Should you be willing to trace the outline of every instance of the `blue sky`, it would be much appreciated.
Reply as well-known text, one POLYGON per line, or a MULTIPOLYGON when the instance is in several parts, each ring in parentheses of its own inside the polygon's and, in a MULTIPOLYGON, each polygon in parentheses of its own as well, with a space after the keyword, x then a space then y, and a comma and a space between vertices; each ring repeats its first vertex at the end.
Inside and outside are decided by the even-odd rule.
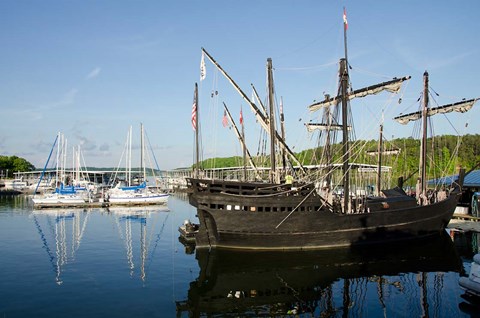
MULTIPOLYGON (((193 132, 190 122, 194 83, 199 81, 199 68, 202 46, 210 53, 250 97, 253 83, 263 99, 266 91, 266 59, 272 58, 275 71, 276 99, 283 99, 286 119, 287 141, 296 151, 311 147, 315 139, 304 129, 304 123, 319 116, 308 113, 307 106, 327 93, 334 94, 336 90, 338 61, 343 55, 343 6, 348 10, 348 58, 352 66, 351 79, 354 89, 404 75, 413 76, 399 95, 382 94, 352 102, 357 138, 376 139, 381 111, 385 111, 385 134, 387 138, 413 136, 413 125, 402 126, 390 119, 399 114, 417 110, 424 70, 429 70, 431 87, 438 93, 432 106, 480 96, 477 77, 480 73, 480 45, 478 41, 480 2, 476 0, 457 1, 350 1, 111 1, 18 1, 2 0, 0 6, 0 154, 24 157, 38 167, 43 167, 57 132, 64 132, 70 146, 81 145, 87 166, 110 167, 118 165, 130 124, 134 126, 134 138, 139 141, 139 125, 143 123, 159 164, 164 169, 190 166, 193 160, 193 132)), ((222 127, 223 101, 235 116, 243 109, 250 152, 256 153, 260 132, 252 113, 227 81, 206 60, 207 78, 199 84, 204 157, 241 155, 240 148, 232 131, 222 127), (210 98, 212 90, 219 93, 210 98)), ((466 114, 451 114, 434 119, 436 134, 479 134, 480 103, 466 114)))

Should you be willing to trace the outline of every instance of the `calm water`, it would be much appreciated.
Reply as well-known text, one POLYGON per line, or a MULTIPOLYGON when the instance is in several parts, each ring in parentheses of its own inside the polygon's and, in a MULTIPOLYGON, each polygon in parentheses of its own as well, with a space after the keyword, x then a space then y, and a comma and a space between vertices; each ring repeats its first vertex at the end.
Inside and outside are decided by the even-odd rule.
POLYGON ((34 211, 28 197, 13 197, 0 197, 0 317, 135 317, 248 316, 289 317, 296 312, 303 317, 469 317, 477 315, 478 307, 469 307, 462 297, 464 293, 459 287, 457 278, 469 271, 472 254, 479 249, 477 234, 457 234, 453 242, 449 236, 405 246, 395 246, 388 249, 344 250, 302 253, 248 253, 213 251, 191 251, 179 242, 177 229, 187 217, 194 220, 195 211, 182 196, 171 196, 167 209, 149 208, 122 208, 79 210, 75 209, 34 211))

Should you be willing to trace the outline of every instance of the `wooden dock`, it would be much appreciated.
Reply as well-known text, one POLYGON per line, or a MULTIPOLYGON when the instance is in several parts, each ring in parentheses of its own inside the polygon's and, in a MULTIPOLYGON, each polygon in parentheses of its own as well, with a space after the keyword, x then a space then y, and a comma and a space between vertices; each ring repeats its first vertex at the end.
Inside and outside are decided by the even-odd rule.
POLYGON ((47 204, 34 204, 33 208, 36 209, 47 209, 66 208, 78 208, 82 209, 93 208, 101 208, 108 207, 111 205, 107 202, 101 202, 98 201, 94 202, 87 202, 80 204, 63 203, 47 204))
POLYGON ((147 203, 143 202, 133 203, 114 203, 106 201, 93 201, 95 202, 75 203, 58 203, 38 204, 34 204, 33 209, 46 209, 69 208, 83 209, 96 208, 120 207, 127 207, 150 206, 167 206, 167 203, 158 204, 160 203, 147 203))
POLYGON ((467 231, 480 232, 480 218, 469 215, 463 214, 454 214, 449 224, 448 223, 448 228, 463 231, 467 231))

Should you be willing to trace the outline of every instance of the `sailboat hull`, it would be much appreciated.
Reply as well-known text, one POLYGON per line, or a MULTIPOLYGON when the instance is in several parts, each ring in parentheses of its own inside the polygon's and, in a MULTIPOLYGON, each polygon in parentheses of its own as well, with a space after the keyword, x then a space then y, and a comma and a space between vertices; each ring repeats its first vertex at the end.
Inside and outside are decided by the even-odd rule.
POLYGON ((363 213, 337 213, 325 208, 317 195, 306 196, 300 195, 275 195, 267 196, 234 194, 223 191, 212 193, 195 187, 191 197, 191 203, 197 206, 198 217, 200 222, 199 232, 196 236, 196 248, 215 247, 237 249, 284 250, 321 249, 416 239, 436 234, 445 229, 452 216, 459 196, 455 193, 445 200, 431 205, 422 206, 407 204, 401 201, 385 206, 381 209, 363 213))
POLYGON ((140 193, 134 193, 130 194, 128 193, 124 193, 120 195, 113 195, 109 197, 109 205, 142 205, 167 204, 168 200, 169 194, 154 194, 146 193, 148 194, 140 193))

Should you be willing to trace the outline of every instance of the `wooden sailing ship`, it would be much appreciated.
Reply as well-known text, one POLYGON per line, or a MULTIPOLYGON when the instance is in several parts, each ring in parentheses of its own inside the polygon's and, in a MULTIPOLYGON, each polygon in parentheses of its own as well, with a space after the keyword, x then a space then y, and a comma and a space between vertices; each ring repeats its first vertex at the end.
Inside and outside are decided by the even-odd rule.
MULTIPOLYGON (((328 109, 331 105, 341 107, 341 120, 324 122, 315 126, 324 127, 328 130, 341 129, 343 137, 343 199, 333 202, 323 193, 317 190, 314 181, 292 185, 280 182, 280 171, 276 169, 275 154, 275 145, 279 145, 290 157, 300 172, 304 171, 302 165, 277 131, 275 125, 273 107, 272 62, 269 58, 267 62, 270 115, 263 114, 205 49, 203 53, 225 76, 250 106, 259 122, 271 137, 271 166, 269 182, 230 181, 200 178, 196 169, 194 177, 187 180, 190 193, 190 203, 197 208, 199 227, 195 240, 197 248, 209 248, 214 247, 236 249, 275 250, 294 250, 330 248, 415 239, 438 234, 444 230, 452 217, 461 189, 462 177, 453 185, 448 197, 441 201, 431 204, 419 203, 400 188, 384 190, 382 196, 365 199, 361 205, 355 205, 350 196, 349 183, 349 151, 348 129, 349 101, 356 97, 362 97, 384 91, 397 92, 403 82, 411 77, 394 78, 390 81, 353 91, 349 90, 348 62, 346 56, 340 60, 339 81, 339 91, 337 96, 331 97, 327 95, 323 101, 309 105, 310 110, 328 109)), ((476 99, 456 104, 452 110, 462 110, 472 106, 476 99)), ((428 112, 428 98, 424 97, 424 109, 419 118, 425 118, 435 112, 428 112)), ((428 93, 428 80, 424 91, 428 93)), ((194 102, 198 111, 198 99, 194 102)), ((425 151, 421 151, 421 156, 425 156, 425 151)), ((425 158, 420 163, 425 166, 425 158)), ((425 181, 425 174, 420 175, 425 181)), ((198 161, 195 166, 198 170, 198 161)), ((193 125, 198 127, 198 122, 193 125)))

